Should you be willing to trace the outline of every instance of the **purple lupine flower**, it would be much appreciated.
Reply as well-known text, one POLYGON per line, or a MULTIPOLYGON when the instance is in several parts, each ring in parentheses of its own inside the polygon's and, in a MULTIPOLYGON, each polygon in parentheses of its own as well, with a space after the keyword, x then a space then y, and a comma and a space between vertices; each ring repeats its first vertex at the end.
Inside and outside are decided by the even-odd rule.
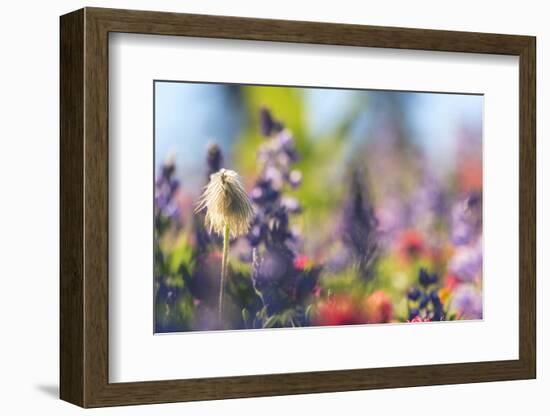
POLYGON ((285 183, 284 172, 280 168, 280 166, 274 165, 268 165, 265 169, 263 175, 263 179, 269 182, 273 189, 278 191, 282 189, 285 183))
POLYGON ((360 272, 364 277, 368 277, 372 263, 375 257, 377 248, 377 229, 378 223, 369 200, 367 189, 362 179, 361 171, 357 168, 353 173, 351 180, 351 186, 350 191, 344 203, 340 228, 340 233, 343 244, 350 250, 358 265, 360 272))
POLYGON ((222 153, 220 147, 216 143, 212 143, 208 145, 207 152, 207 181, 209 181, 211 175, 217 172, 221 169, 222 165, 223 159, 222 153))
POLYGON ((164 180, 168 180, 172 177, 175 172, 175 157, 174 155, 170 155, 165 161, 162 165, 160 170, 161 174, 160 176, 161 182, 164 178, 164 180))
POLYGON ((248 238, 252 246, 258 246, 262 243, 266 246, 274 242, 288 248, 294 234, 288 230, 288 214, 298 214, 301 209, 298 200, 282 195, 287 185, 293 188, 297 187, 301 180, 301 173, 292 168, 292 164, 298 159, 291 132, 283 126, 281 122, 275 120, 268 109, 264 107, 260 112, 261 129, 269 139, 261 145, 258 152, 258 159, 262 167, 261 173, 250 193, 250 197, 255 206, 255 216, 248 238))
POLYGON ((252 281, 255 289, 260 295, 268 315, 271 315, 289 306, 291 298, 288 295, 288 286, 292 276, 296 271, 293 266, 293 258, 292 253, 280 247, 267 250, 262 256, 256 255, 253 258, 253 264, 252 281))
POLYGON ((352 251, 347 247, 342 244, 337 244, 335 248, 333 253, 331 253, 328 259, 325 264, 325 267, 329 270, 334 273, 338 273, 343 271, 350 266, 349 265, 353 263, 354 257, 352 251))
POLYGON ((380 235, 380 244, 386 247, 390 247, 393 243, 397 235, 402 232, 402 230, 407 228, 402 202, 398 197, 390 195, 386 197, 376 211, 376 217, 378 221, 378 228, 380 235))
POLYGON ((281 206, 285 208, 288 213, 292 214, 296 214, 301 212, 301 206, 299 202, 296 198, 290 197, 283 197, 281 200, 281 206))
POLYGON ((451 212, 451 238, 454 244, 459 245, 465 245, 476 239, 481 232, 482 226, 482 197, 481 193, 476 191, 477 192, 472 192, 464 199, 455 204, 451 212))
MULTIPOLYGON (((254 249, 252 279, 253 285, 256 291, 260 296, 266 312, 269 316, 300 304, 312 294, 317 284, 320 271, 320 267, 314 267, 308 270, 299 267, 294 253, 285 247, 279 246, 269 246, 260 257, 257 247, 254 249)), ((305 316, 298 314, 303 321, 305 316)))
POLYGON ((482 297, 480 291, 470 284, 463 284, 456 289, 451 300, 451 309, 455 310, 462 319, 482 319, 482 297))
POLYGON ((294 198, 284 195, 286 189, 299 187, 302 179, 301 173, 292 166, 299 159, 292 134, 281 122, 275 120, 267 108, 262 108, 260 112, 260 130, 267 139, 258 149, 258 161, 262 170, 249 195, 254 204, 255 214, 247 239, 253 251, 252 278, 255 289, 260 296, 268 316, 295 305, 299 300, 311 293, 317 281, 319 268, 304 270, 296 266, 295 262, 297 245, 300 240, 297 231, 290 229, 289 216, 299 214, 301 210, 299 202, 294 198))
POLYGON ((293 238, 293 235, 289 228, 289 222, 288 211, 284 206, 280 205, 278 209, 272 214, 272 218, 270 230, 270 240, 267 244, 268 246, 275 245, 289 248, 287 242, 293 238))
POLYGON ((440 184, 432 175, 426 172, 421 182, 417 187, 411 198, 410 202, 407 205, 408 226, 414 225, 414 228, 429 229, 433 227, 436 221, 444 215, 446 211, 446 200, 440 184))
POLYGON ((181 225, 180 222, 180 210, 177 202, 175 196, 180 186, 179 181, 174 177, 176 168, 174 157, 169 157, 161 166, 158 175, 155 180, 154 199, 154 217, 157 230, 161 231, 167 227, 169 223, 173 223, 177 226, 181 225))
POLYGON ((292 170, 289 174, 289 179, 288 177, 289 182, 292 187, 292 188, 296 188, 301 184, 302 180, 302 174, 300 171, 296 170, 292 170))
POLYGON ((267 225, 255 219, 255 223, 254 221, 249 232, 248 237, 249 242, 252 247, 256 247, 262 242, 266 235, 268 231, 267 225))
POLYGON ((251 199, 255 204, 263 206, 271 205, 276 203, 280 195, 280 193, 273 188, 271 181, 263 178, 257 180, 255 185, 250 194, 251 199))
POLYGON ((278 162, 284 166, 288 166, 292 163, 298 162, 299 158, 295 146, 294 138, 289 130, 282 130, 277 136, 276 144, 278 152, 278 162))
POLYGON ((280 132, 283 128, 283 124, 273 118, 271 113, 268 108, 262 107, 260 110, 260 130, 261 134, 267 137, 272 136, 270 135, 280 132))
POLYGON ((211 307, 200 303, 196 306, 196 310, 194 314, 195 318, 193 322, 192 330, 197 331, 205 331, 216 330, 221 329, 218 318, 216 308, 211 307))
POLYGON ((449 265, 449 269, 453 275, 455 275, 461 282, 472 282, 481 274, 483 261, 481 239, 476 244, 468 246, 463 246, 458 248, 451 259, 449 265))

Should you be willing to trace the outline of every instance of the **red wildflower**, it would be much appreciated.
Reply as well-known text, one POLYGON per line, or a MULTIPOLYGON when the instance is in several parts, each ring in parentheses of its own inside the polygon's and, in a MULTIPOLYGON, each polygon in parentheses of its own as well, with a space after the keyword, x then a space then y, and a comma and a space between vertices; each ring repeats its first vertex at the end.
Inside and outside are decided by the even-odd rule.
POLYGON ((454 274, 450 273, 445 276, 444 281, 444 287, 450 290, 451 291, 455 289, 460 282, 460 281, 454 274))
POLYGON ((397 251, 399 255, 404 261, 409 262, 415 260, 419 257, 424 254, 426 250, 425 243, 423 236, 417 230, 409 229, 404 231, 397 237, 396 241, 397 251))
POLYGON ((460 186, 463 191, 468 191, 474 189, 482 189, 482 162, 475 158, 470 159, 472 160, 463 161, 458 172, 458 177, 460 186))
POLYGON ((348 325, 364 323, 360 312, 353 301, 349 296, 337 295, 319 304, 315 319, 317 325, 325 326, 348 325))
POLYGON ((366 317, 368 323, 387 323, 391 321, 393 317, 393 307, 389 297, 383 290, 377 290, 367 297, 364 305, 366 317))

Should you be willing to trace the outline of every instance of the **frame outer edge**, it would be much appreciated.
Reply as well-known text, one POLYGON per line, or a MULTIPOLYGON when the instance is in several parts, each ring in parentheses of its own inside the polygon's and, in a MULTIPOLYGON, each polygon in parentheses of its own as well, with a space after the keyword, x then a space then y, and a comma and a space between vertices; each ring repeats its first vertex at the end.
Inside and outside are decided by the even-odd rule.
POLYGON ((260 41, 320 44, 340 46, 349 46, 440 51, 491 54, 519 55, 532 36, 416 28, 308 21, 285 20, 219 15, 193 14, 139 10, 130 10, 95 7, 87 7, 86 12, 90 19, 101 20, 109 31, 131 33, 182 36, 260 41))
POLYGON ((520 359, 523 365, 526 378, 536 379, 536 344, 537 340, 536 331, 536 220, 537 213, 536 206, 536 37, 529 37, 520 55, 520 150, 520 271, 520 359))
POLYGON ((61 65, 61 257, 61 395, 63 399, 84 407, 91 407, 311 393, 524 379, 535 377, 535 264, 533 250, 535 246, 535 190, 530 188, 534 184, 535 134, 535 74, 534 37, 523 36, 441 31, 269 20, 94 8, 86 8, 61 17, 62 60, 61 65), (350 45, 461 52, 520 55, 520 212, 530 218, 520 218, 520 274, 520 360, 391 368, 346 370, 326 372, 275 374, 226 378, 176 380, 109 384, 108 379, 108 35, 110 31, 121 32, 350 45), (327 28, 329 34, 319 34, 319 28, 327 28), (419 39, 410 39, 414 33, 419 39))
POLYGON ((83 407, 96 407, 108 386, 108 345, 109 269, 108 265, 109 249, 108 245, 109 225, 108 193, 109 195, 108 172, 109 155, 108 148, 108 31, 92 9, 84 7, 84 109, 84 137, 83 150, 84 164, 83 177, 84 189, 83 202, 85 215, 83 219, 84 239, 83 267, 84 271, 84 335, 85 339, 84 352, 84 400, 83 407))
POLYGON ((85 372, 84 355, 85 344, 84 335, 84 285, 83 263, 84 247, 83 241, 84 233, 83 227, 84 209, 83 205, 84 189, 83 179, 84 159, 83 153, 84 127, 84 14, 82 9, 60 17, 60 318, 60 399, 80 406, 84 406, 84 376, 85 372))

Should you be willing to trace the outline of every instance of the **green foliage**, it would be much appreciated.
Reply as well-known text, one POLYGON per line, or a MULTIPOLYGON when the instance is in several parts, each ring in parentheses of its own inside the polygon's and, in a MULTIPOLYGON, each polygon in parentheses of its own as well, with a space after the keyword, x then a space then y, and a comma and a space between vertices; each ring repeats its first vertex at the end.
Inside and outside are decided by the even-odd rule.
POLYGON ((303 326, 300 324, 302 313, 301 308, 289 308, 278 313, 270 315, 268 314, 266 309, 264 307, 257 315, 255 320, 257 324, 259 323, 262 328, 275 328, 294 327, 303 326))
POLYGON ((187 330, 191 329, 194 316, 194 308, 193 297, 189 290, 186 280, 190 278, 195 266, 194 251, 188 240, 188 235, 182 232, 174 242, 165 235, 156 245, 155 272, 155 321, 156 331, 167 332, 174 330, 187 330))
POLYGON ((339 294, 345 294, 355 298, 363 298, 369 291, 369 284, 366 280, 361 278, 356 267, 350 267, 338 273, 326 273, 322 275, 321 283, 322 293, 323 297, 328 297, 339 294))
POLYGON ((229 276, 227 287, 227 293, 235 307, 235 311, 240 311, 242 315, 244 310, 249 318, 244 320, 244 314, 242 317, 245 325, 250 322, 250 315, 256 313, 262 307, 262 303, 252 284, 252 281, 250 275, 250 265, 246 265, 241 262, 233 261, 230 267, 229 276), (232 268, 236 264, 240 264, 240 268, 232 268))
POLYGON ((169 271, 174 274, 180 272, 180 269, 183 267, 187 270, 188 274, 192 274, 196 264, 193 247, 189 242, 189 237, 187 233, 181 233, 173 246, 172 250, 168 251, 168 257, 169 271))

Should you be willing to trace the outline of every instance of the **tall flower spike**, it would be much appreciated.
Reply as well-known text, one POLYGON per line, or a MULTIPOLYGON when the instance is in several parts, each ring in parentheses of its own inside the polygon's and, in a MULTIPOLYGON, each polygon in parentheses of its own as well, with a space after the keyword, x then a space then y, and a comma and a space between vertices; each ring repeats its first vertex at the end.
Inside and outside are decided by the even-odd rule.
POLYGON ((207 160, 208 174, 207 179, 209 179, 211 175, 217 172, 221 169, 223 159, 220 147, 215 143, 209 143, 207 150, 207 160))
POLYGON ((354 256, 358 261, 359 270, 364 277, 371 277, 372 264, 375 260, 378 246, 378 237, 377 233, 378 221, 374 215, 373 208, 369 200, 367 189, 362 177, 362 170, 359 168, 355 168, 352 174, 350 191, 343 207, 341 227, 341 237, 343 242, 352 252, 354 256))
POLYGON ((254 212, 251 202, 243 186, 239 175, 235 171, 224 169, 221 170, 211 175, 210 180, 203 193, 195 211, 198 212, 206 208, 205 222, 211 233, 214 232, 222 236, 227 225, 232 236, 236 237, 247 233, 249 229, 254 212))

